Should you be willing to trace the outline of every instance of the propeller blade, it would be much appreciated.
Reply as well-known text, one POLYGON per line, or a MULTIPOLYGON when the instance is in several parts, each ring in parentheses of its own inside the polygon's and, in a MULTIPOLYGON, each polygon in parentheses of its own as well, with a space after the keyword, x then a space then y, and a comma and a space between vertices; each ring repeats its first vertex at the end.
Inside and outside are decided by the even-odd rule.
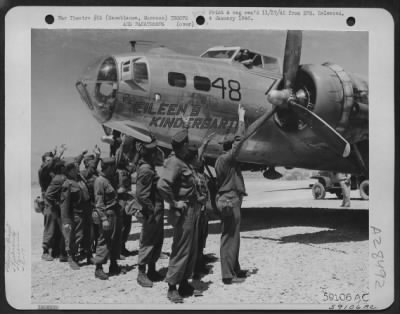
POLYGON ((274 106, 270 111, 267 111, 250 125, 247 129, 243 137, 243 140, 246 140, 254 134, 265 122, 271 118, 273 114, 277 111, 277 107, 274 106))
POLYGON ((297 30, 288 30, 287 33, 285 49, 283 67, 283 73, 284 89, 292 89, 295 81, 297 72, 300 62, 302 42, 302 32, 297 30))
POLYGON ((256 130, 277 111, 277 108, 290 108, 295 112, 308 124, 310 128, 314 130, 315 134, 327 143, 332 149, 334 151, 344 157, 348 157, 350 153, 350 145, 344 137, 340 134, 325 121, 317 115, 311 111, 297 103, 301 98, 297 95, 292 95, 293 90, 300 62, 302 43, 302 32, 298 30, 288 30, 287 33, 284 57, 283 66, 283 79, 284 85, 282 90, 272 90, 267 96, 268 101, 275 107, 267 115, 266 113, 254 122, 249 128, 254 127, 256 130))
POLYGON ((323 140, 337 153, 345 158, 349 156, 351 150, 350 145, 346 139, 333 128, 325 121, 313 112, 291 100, 290 104, 290 108, 299 115, 299 117, 307 123, 310 128, 314 130, 315 134, 323 140))

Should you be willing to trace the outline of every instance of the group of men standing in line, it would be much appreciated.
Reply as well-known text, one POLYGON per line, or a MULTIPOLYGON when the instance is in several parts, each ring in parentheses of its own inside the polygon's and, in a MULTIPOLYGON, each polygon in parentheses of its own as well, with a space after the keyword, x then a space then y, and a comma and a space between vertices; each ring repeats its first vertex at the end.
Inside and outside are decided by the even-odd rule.
MULTIPOLYGON (((60 261, 68 262, 72 269, 79 269, 82 259, 95 266, 95 278, 104 280, 125 271, 116 262, 130 253, 125 247, 130 231, 132 218, 126 209, 135 201, 140 205, 141 228, 138 256, 138 283, 143 287, 152 287, 154 281, 160 281, 164 278, 156 269, 156 264, 160 256, 164 238, 164 202, 168 203, 167 220, 173 227, 173 240, 168 269, 165 280, 168 284, 167 298, 174 303, 183 303, 183 297, 199 294, 189 282, 189 278, 195 278, 206 271, 203 251, 208 233, 208 220, 205 207, 210 195, 208 188, 209 178, 205 173, 203 154, 213 134, 206 137, 199 148, 191 142, 188 133, 188 118, 185 127, 172 137, 172 153, 164 162, 155 139, 146 144, 124 135, 114 139, 114 144, 111 148, 111 157, 100 158, 101 153, 97 145, 91 155, 85 151, 75 158, 61 158, 66 148, 44 154, 39 172, 39 181, 44 202, 43 260, 50 261, 59 256, 60 261), (132 174, 136 174, 136 191, 131 190, 132 174), (109 272, 105 273, 102 266, 110 260, 109 272), (155 167, 162 165, 163 169, 159 177, 155 167), (97 170, 100 162, 101 172, 97 170)), ((237 159, 244 137, 245 128, 244 123, 245 110, 239 105, 238 111, 239 119, 238 129, 235 136, 227 135, 222 143, 224 152, 217 160, 215 166, 217 191, 216 202, 221 222, 221 241, 220 254, 223 284, 242 283, 249 273, 241 269, 239 262, 241 207, 243 197, 246 193, 243 177, 237 159)))

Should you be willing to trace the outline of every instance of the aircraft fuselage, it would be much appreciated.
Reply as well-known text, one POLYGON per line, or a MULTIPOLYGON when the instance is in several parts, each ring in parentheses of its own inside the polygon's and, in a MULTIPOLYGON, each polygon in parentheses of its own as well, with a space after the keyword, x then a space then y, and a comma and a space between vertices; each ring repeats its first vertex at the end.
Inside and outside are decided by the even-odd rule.
MULTIPOLYGON (((86 94, 90 99, 89 108, 100 123, 106 126, 111 123, 131 121, 127 125, 134 130, 143 128, 154 134, 160 146, 168 149, 173 135, 183 127, 182 116, 190 116, 190 126, 189 133, 190 141, 199 144, 211 131, 216 133, 205 154, 210 160, 217 158, 223 151, 219 143, 226 134, 235 132, 238 123, 237 110, 239 102, 246 110, 246 125, 250 124, 266 111, 272 110, 272 106, 267 100, 266 96, 270 90, 276 89, 281 82, 283 76, 277 72, 255 67, 250 68, 238 62, 229 63, 218 60, 178 55, 165 55, 130 53, 130 54, 105 57, 89 68, 81 80, 86 89, 86 94), (114 69, 109 73, 109 67, 114 69)), ((317 137, 309 126, 298 127, 293 130, 287 130, 280 125, 279 117, 275 116, 264 124, 260 130, 244 143, 239 156, 240 161, 255 168, 265 166, 280 166, 330 170, 356 173, 361 170, 353 158, 344 158, 333 153, 323 141, 317 137)), ((342 113, 337 110, 332 115, 342 113)))

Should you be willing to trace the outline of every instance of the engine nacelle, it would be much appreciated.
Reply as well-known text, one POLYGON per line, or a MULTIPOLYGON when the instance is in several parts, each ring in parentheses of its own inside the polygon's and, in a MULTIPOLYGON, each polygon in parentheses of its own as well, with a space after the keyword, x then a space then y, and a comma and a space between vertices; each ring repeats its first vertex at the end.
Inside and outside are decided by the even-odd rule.
MULTIPOLYGON (((343 133, 349 124, 350 117, 355 103, 357 107, 362 99, 364 107, 368 107, 368 86, 366 82, 358 77, 354 79, 339 66, 331 63, 325 63, 322 65, 309 64, 300 66, 297 73, 296 82, 293 90, 301 104, 308 109, 312 111, 328 123, 339 132, 343 133)), ((298 131, 303 129, 308 126, 290 109, 279 109, 275 117, 275 121, 284 129, 288 131, 298 131)))

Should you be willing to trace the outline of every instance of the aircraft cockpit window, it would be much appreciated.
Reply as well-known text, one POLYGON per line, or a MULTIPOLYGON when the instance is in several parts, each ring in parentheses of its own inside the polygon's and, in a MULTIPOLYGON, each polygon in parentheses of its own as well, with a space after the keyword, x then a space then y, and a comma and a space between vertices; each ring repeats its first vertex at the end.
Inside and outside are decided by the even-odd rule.
POLYGON ((236 50, 210 50, 212 51, 208 51, 201 56, 201 57, 206 58, 210 58, 225 59, 231 59, 236 50))
POLYGON ((100 81, 117 81, 117 67, 115 62, 113 58, 107 58, 102 64, 99 71, 97 80, 100 81))
POLYGON ((146 63, 140 62, 135 62, 133 66, 133 76, 135 81, 137 82, 144 83, 148 81, 148 72, 146 63))
POLYGON ((125 73, 130 71, 130 61, 125 61, 127 62, 123 62, 122 65, 122 72, 123 72, 125 73))
POLYGON ((194 76, 194 88, 198 90, 205 91, 209 91, 211 88, 211 82, 209 78, 205 77, 198 76, 194 76))
POLYGON ((169 72, 168 75, 168 82, 170 86, 179 87, 185 87, 186 85, 186 78, 184 74, 176 72, 169 72))
POLYGON ((262 60, 261 55, 256 54, 253 59, 253 66, 255 66, 262 67, 263 63, 262 65, 262 60))
POLYGON ((235 61, 242 62, 244 62, 250 60, 254 57, 254 53, 251 52, 247 49, 243 49, 238 52, 238 53, 235 57, 235 61))

